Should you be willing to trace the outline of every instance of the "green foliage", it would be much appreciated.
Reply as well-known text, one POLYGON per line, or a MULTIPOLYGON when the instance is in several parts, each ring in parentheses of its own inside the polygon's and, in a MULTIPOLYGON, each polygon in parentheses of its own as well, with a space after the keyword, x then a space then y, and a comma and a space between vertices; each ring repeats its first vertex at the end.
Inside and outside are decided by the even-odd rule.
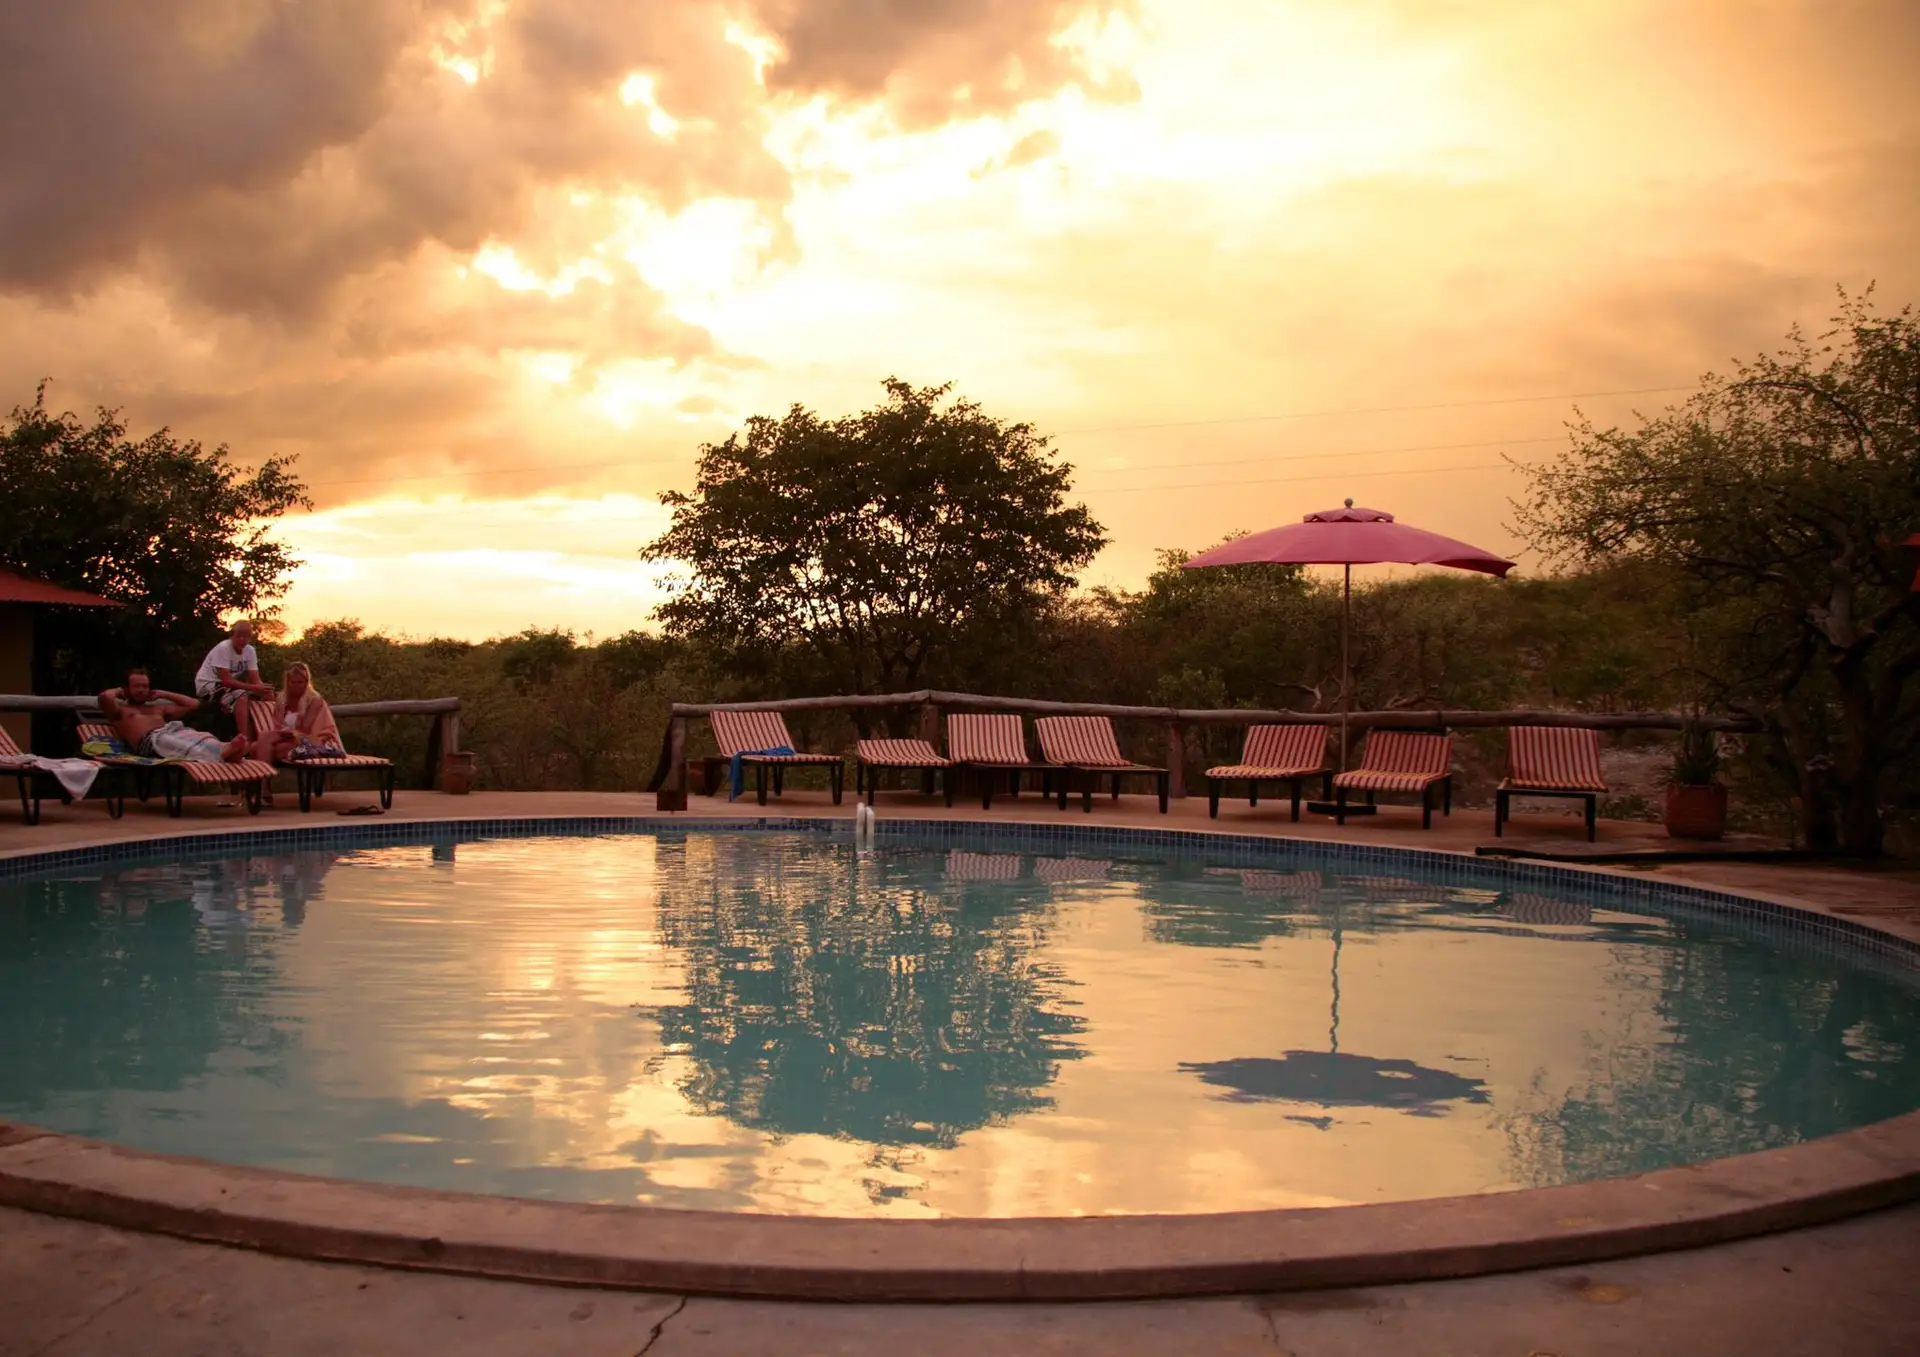
POLYGON ((1713 785, 1721 769, 1721 756, 1714 733, 1696 722, 1690 721, 1683 726, 1668 778, 1670 785, 1682 787, 1701 787, 1713 785))
POLYGON ((71 413, 49 413, 42 384, 31 407, 16 407, 0 432, 0 566, 123 601, 127 606, 110 612, 50 610, 43 619, 36 654, 36 687, 49 692, 95 690, 137 661, 158 669, 194 666, 219 635, 222 616, 260 611, 283 593, 296 562, 270 534, 271 520, 308 501, 287 460, 271 459, 251 473, 234 466, 224 445, 210 450, 162 429, 134 442, 118 412, 101 410, 90 425, 71 413))
POLYGON ((794 672, 789 651, 802 650, 831 689, 865 692, 917 687, 932 663, 970 648, 995 647, 1058 602, 1106 539, 1084 507, 1066 505, 1069 468, 1054 462, 1044 440, 1027 425, 1002 423, 967 401, 941 406, 950 387, 917 388, 889 378, 885 403, 859 415, 828 421, 797 405, 781 420, 755 416, 742 433, 701 449, 695 492, 663 495, 674 514, 670 530, 643 550, 647 559, 684 562, 692 572, 658 614, 669 636, 701 642, 764 674, 794 672))
POLYGON ((1909 307, 1890 317, 1842 293, 1841 312, 1817 349, 1796 330, 1782 353, 1741 365, 1731 377, 1707 376, 1698 395, 1630 431, 1578 424, 1569 456, 1537 472, 1519 518, 1537 546, 1580 565, 1623 563, 1664 573, 1676 583, 1693 677, 1704 700, 1761 719, 1768 733, 1763 753, 1798 800, 1801 836, 1808 846, 1876 855, 1885 843, 1885 801, 1920 748, 1920 595, 1911 591, 1913 569, 1898 545, 1920 524, 1920 324, 1909 307))

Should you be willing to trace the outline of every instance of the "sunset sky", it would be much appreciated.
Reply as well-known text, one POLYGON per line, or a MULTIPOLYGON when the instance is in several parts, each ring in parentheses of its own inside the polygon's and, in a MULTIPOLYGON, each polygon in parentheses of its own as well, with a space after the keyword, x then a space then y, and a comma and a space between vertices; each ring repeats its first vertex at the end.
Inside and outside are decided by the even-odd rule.
POLYGON ((1053 435, 1112 542, 1085 582, 1137 586, 1159 547, 1199 548, 1351 497, 1490 548, 1518 552, 1505 503, 1522 482, 1502 461, 1553 457, 1575 404, 1607 423, 1678 400, 1701 373, 1775 346, 1793 321, 1821 329, 1839 286, 1920 302, 1920 7, 1911 0, 700 0, 70 0, 55 5, 0 4, 0 397, 23 404, 45 376, 56 408, 122 407, 138 435, 162 423, 252 463, 295 453, 318 507, 281 527, 306 564, 284 606, 290 623, 349 616, 391 631, 481 637, 537 624, 610 634, 645 624, 657 585, 636 550, 664 525, 659 492, 689 485, 697 445, 797 402, 834 416, 876 403, 885 376, 940 384, 1053 435))

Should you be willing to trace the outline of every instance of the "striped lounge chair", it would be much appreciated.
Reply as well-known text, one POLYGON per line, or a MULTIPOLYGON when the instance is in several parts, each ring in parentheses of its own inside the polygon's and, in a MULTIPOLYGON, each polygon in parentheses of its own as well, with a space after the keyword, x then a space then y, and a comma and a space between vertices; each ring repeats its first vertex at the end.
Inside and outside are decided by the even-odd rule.
POLYGON ((1324 797, 1331 798, 1331 769, 1326 766, 1326 751, 1330 727, 1322 724, 1256 725, 1247 729, 1241 762, 1207 769, 1210 817, 1217 818, 1223 782, 1246 781, 1250 806, 1257 806, 1261 782, 1283 782, 1290 785, 1293 821, 1299 822, 1303 781, 1315 777, 1321 779, 1324 797))
POLYGON ((1100 777, 1110 777, 1113 798, 1118 799, 1121 777, 1133 775, 1152 777, 1156 781, 1161 814, 1167 813, 1170 775, 1166 768, 1134 763, 1121 755, 1110 718, 1100 716, 1039 717, 1034 724, 1046 761, 1058 771, 1054 782, 1060 809, 1066 808, 1068 774, 1083 775, 1082 794, 1083 810, 1091 812, 1094 787, 1100 777))
POLYGON ((829 773, 833 805, 842 804, 844 767, 841 756, 815 753, 765 754, 759 751, 781 747, 796 748, 781 713, 770 711, 712 711, 709 720, 721 755, 729 760, 738 755, 744 765, 753 767, 758 804, 766 805, 770 769, 775 796, 783 793, 785 769, 792 767, 825 767, 829 773))
MULTIPOLYGON (((1011 795, 1018 797, 1022 772, 1046 772, 1048 765, 1030 760, 1020 717, 1016 714, 951 714, 946 717, 947 754, 956 768, 978 773, 983 809, 990 809, 996 779, 1003 774, 1008 776, 1011 795)), ((949 773, 946 788, 947 805, 953 805, 954 777, 949 773)))
MULTIPOLYGON (((20 748, 4 727, 0 727, 0 777, 11 776, 16 779, 25 824, 31 826, 39 823, 44 792, 50 786, 62 802, 71 802, 71 796, 49 772, 18 763, 10 765, 6 761, 24 759, 28 753, 20 748)), ((121 770, 102 760, 88 759, 101 766, 95 782, 111 818, 119 819, 124 811, 124 783, 121 770)))
MULTIPOLYGON (((168 815, 177 818, 182 814, 186 787, 192 785, 240 791, 249 814, 259 814, 265 794, 277 772, 271 764, 254 759, 213 763, 183 760, 154 762, 132 756, 100 756, 97 761, 110 768, 129 768, 135 777, 137 794, 145 801, 153 778, 159 779, 168 815)), ((82 722, 78 726, 79 737, 83 742, 95 740, 118 741, 118 737, 109 724, 82 722)))
POLYGON ((1337 823, 1344 824, 1348 791, 1362 791, 1371 806, 1379 792, 1417 793, 1421 796, 1422 829, 1430 828, 1435 790, 1443 796, 1443 813, 1450 816, 1452 736, 1378 730, 1369 733, 1359 768, 1337 774, 1333 779, 1337 823))
POLYGON ((36 825, 40 820, 41 783, 37 771, 31 767, 12 761, 24 758, 25 754, 4 727, 0 725, 0 759, 10 762, 0 762, 0 776, 11 776, 16 780, 24 821, 29 826, 36 825))
POLYGON ((1588 841, 1593 843, 1597 836, 1597 800, 1609 790, 1601 773, 1598 731, 1560 727, 1513 727, 1509 734, 1508 776, 1496 787, 1495 836, 1502 836, 1505 822, 1510 818, 1510 799, 1515 796, 1554 797, 1583 800, 1588 841))
MULTIPOLYGON (((922 792, 932 795, 934 774, 938 771, 950 779, 953 763, 940 755, 930 742, 918 739, 859 739, 856 751, 856 794, 871 798, 878 791, 878 769, 919 770, 922 774, 922 792)), ((950 788, 947 803, 951 804, 950 788)))
MULTIPOLYGON (((324 795, 326 777, 354 771, 370 771, 376 775, 381 809, 391 809, 394 788, 395 770, 392 761, 376 756, 343 753, 335 757, 286 760, 280 765, 292 769, 295 775, 299 805, 302 812, 309 812, 314 799, 324 795)), ((278 703, 256 701, 249 704, 252 733, 256 738, 274 731, 280 725, 281 715, 278 703)))

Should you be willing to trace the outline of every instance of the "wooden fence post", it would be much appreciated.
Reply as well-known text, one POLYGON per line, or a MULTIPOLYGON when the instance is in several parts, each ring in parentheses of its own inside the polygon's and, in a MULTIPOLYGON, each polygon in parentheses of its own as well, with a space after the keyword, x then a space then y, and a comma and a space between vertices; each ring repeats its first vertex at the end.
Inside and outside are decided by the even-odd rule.
POLYGON ((683 811, 687 808, 688 786, 686 757, 687 721, 686 717, 672 716, 668 722, 666 757, 667 766, 664 781, 656 793, 656 810, 669 812, 683 811))
POLYGON ((1188 795, 1185 782, 1185 766, 1186 758, 1184 728, 1179 722, 1172 722, 1167 725, 1167 738, 1169 777, 1169 798, 1174 799, 1185 799, 1188 795))
POLYGON ((444 743, 444 723, 447 717, 444 713, 435 716, 430 728, 427 743, 425 767, 419 784, 423 790, 433 790, 438 787, 440 766, 447 747, 444 743))

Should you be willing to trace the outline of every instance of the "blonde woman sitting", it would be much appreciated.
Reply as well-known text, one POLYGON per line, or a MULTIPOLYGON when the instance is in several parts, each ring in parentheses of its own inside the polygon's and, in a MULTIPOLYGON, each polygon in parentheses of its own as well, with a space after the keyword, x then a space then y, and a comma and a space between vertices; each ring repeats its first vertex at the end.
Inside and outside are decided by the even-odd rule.
POLYGON ((312 685, 310 667, 303 662, 294 662, 286 668, 276 700, 277 723, 256 738, 256 758, 283 763, 309 758, 338 757, 344 754, 344 745, 329 705, 312 685))

